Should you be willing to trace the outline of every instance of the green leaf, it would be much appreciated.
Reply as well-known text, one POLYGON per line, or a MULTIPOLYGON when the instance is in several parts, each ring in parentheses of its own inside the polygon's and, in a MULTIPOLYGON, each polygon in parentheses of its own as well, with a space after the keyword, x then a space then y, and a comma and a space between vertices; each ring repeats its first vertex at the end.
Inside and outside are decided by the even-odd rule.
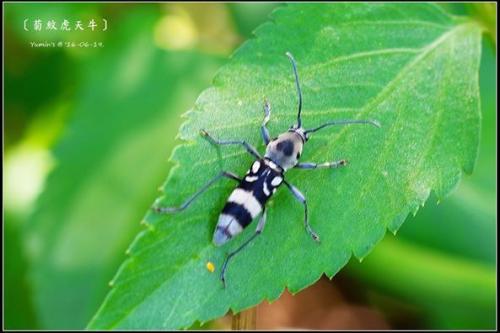
POLYGON ((165 162, 174 144, 174 135, 180 123, 179 116, 207 83, 213 72, 221 64, 219 59, 194 52, 166 52, 153 45, 151 32, 159 17, 155 10, 137 10, 123 18, 118 28, 111 33, 110 41, 102 51, 82 63, 82 83, 78 91, 73 116, 66 132, 54 150, 57 166, 48 177, 45 190, 38 200, 36 209, 26 228, 26 239, 29 250, 34 297, 42 328, 59 329, 83 329, 93 315, 109 289, 108 284, 123 258, 130 239, 140 231, 139 220, 157 194, 156 189, 167 167, 165 162))
POLYGON ((382 238, 388 229, 395 232, 410 212, 416 212, 433 190, 440 199, 455 187, 463 172, 471 172, 476 158, 479 134, 478 72, 480 55, 481 28, 473 22, 448 15, 432 4, 344 4, 295 4, 273 12, 274 23, 266 23, 256 30, 256 38, 245 43, 235 54, 231 62, 220 70, 212 87, 202 93, 181 129, 181 138, 188 141, 174 149, 172 160, 176 162, 164 186, 164 195, 158 203, 165 206, 178 205, 222 169, 244 174, 253 159, 239 147, 222 147, 220 153, 198 134, 202 127, 218 138, 245 139, 263 150, 258 130, 263 118, 262 104, 265 97, 272 103, 273 111, 269 127, 273 136, 285 131, 296 119, 297 99, 291 66, 284 54, 289 50, 297 60, 304 98, 303 124, 310 128, 332 119, 378 119, 383 128, 357 125, 326 129, 314 135, 307 143, 301 161, 321 162, 346 158, 351 164, 339 170, 292 170, 285 176, 304 193, 309 203, 310 222, 323 241, 318 246, 303 229, 303 206, 283 186, 268 205, 267 225, 263 233, 230 263, 226 276, 228 285, 224 290, 219 279, 220 267, 227 253, 239 247, 254 232, 255 222, 234 240, 219 248, 214 246, 211 241, 218 215, 235 184, 225 179, 213 187, 184 212, 173 215, 159 215, 149 211, 144 221, 148 228, 139 234, 129 248, 131 255, 123 264, 114 279, 114 286, 88 328, 124 328, 131 329, 187 327, 196 320, 203 322, 222 315, 230 309, 239 311, 265 300, 276 300, 286 286, 293 294, 313 283, 325 272, 330 278, 347 263, 352 254, 362 260, 382 238), (216 273, 211 273, 204 267, 208 261, 216 263, 216 273))

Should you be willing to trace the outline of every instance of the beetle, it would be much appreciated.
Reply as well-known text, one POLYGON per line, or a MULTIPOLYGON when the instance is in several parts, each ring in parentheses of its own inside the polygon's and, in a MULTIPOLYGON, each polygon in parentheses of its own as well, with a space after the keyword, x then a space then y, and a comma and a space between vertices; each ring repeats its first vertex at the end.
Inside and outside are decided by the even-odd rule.
POLYGON ((255 159, 245 176, 241 178, 233 172, 222 171, 189 198, 180 207, 153 207, 157 213, 174 213, 186 209, 192 202, 217 181, 224 177, 237 181, 238 185, 230 195, 219 217, 213 236, 213 241, 216 246, 221 246, 243 231, 256 217, 261 215, 254 234, 238 248, 227 255, 222 266, 220 278, 225 288, 225 273, 230 260, 262 232, 266 222, 266 203, 283 183, 293 195, 304 207, 304 225, 307 232, 315 241, 319 242, 319 237, 309 224, 307 202, 305 197, 298 188, 286 181, 284 175, 286 171, 292 168, 306 169, 329 168, 335 168, 347 165, 347 160, 341 160, 321 163, 305 162, 299 162, 303 147, 310 138, 310 134, 332 125, 359 124, 369 124, 380 128, 379 122, 375 120, 333 120, 311 129, 303 129, 301 117, 302 105, 302 96, 297 69, 296 61, 290 52, 285 52, 292 65, 298 97, 298 104, 297 123, 291 126, 287 131, 272 139, 266 126, 270 119, 271 109, 269 102, 265 99, 264 106, 264 119, 261 125, 261 136, 267 148, 263 157, 254 147, 244 140, 218 140, 214 138, 205 130, 200 131, 201 135, 214 145, 241 145, 255 159))

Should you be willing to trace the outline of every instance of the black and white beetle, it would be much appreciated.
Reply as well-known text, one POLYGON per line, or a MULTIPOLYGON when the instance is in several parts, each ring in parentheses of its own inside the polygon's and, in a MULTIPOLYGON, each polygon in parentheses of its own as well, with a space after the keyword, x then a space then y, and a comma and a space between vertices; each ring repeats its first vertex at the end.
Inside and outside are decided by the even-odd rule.
POLYGON ((304 195, 294 186, 284 180, 284 173, 291 168, 311 169, 320 168, 335 168, 346 165, 347 161, 343 160, 321 163, 298 163, 304 144, 309 140, 309 134, 332 125, 357 124, 370 124, 380 128, 379 122, 372 120, 342 120, 330 121, 312 129, 303 129, 301 119, 302 97, 295 60, 290 52, 285 53, 290 60, 293 68, 299 101, 298 108, 297 123, 276 138, 271 139, 266 125, 270 118, 271 109, 269 103, 265 100, 264 107, 265 116, 261 128, 262 137, 267 147, 263 158, 252 145, 242 140, 217 140, 204 130, 199 133, 214 145, 242 145, 246 151, 256 158, 245 177, 241 178, 232 172, 224 171, 220 173, 189 198, 180 207, 154 207, 155 211, 161 213, 172 213, 184 210, 201 194, 218 180, 224 177, 238 181, 239 185, 230 195, 219 217, 212 241, 218 246, 222 245, 243 231, 253 220, 257 215, 261 215, 254 235, 227 256, 223 264, 220 277, 225 287, 225 273, 229 260, 262 232, 266 221, 266 210, 265 205, 280 185, 284 183, 298 201, 304 205, 304 221, 305 229, 315 241, 319 241, 319 237, 312 229, 308 220, 307 204, 304 195))

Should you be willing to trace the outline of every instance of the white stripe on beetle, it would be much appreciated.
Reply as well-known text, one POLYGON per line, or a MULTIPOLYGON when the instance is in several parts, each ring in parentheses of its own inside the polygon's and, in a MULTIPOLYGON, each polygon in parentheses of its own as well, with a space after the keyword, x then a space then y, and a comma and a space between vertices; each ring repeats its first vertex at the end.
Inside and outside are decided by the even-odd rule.
POLYGON ((253 219, 262 211, 262 207, 258 200, 254 196, 252 193, 239 188, 236 188, 232 193, 228 199, 228 202, 233 202, 242 205, 250 214, 253 219))
POLYGON ((219 218, 217 226, 224 228, 227 228, 228 232, 233 236, 234 236, 240 233, 243 229, 236 219, 236 218, 231 215, 225 214, 224 213, 219 216, 219 218))

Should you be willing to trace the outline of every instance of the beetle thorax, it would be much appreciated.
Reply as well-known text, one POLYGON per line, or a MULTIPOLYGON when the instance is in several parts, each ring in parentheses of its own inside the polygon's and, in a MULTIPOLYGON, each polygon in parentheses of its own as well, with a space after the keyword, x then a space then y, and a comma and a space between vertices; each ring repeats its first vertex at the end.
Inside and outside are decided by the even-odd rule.
POLYGON ((302 152, 304 142, 300 134, 294 131, 290 131, 281 134, 276 138, 270 141, 266 148, 265 157, 270 159, 281 167, 285 170, 289 169, 293 167, 297 164, 299 159, 302 152))

